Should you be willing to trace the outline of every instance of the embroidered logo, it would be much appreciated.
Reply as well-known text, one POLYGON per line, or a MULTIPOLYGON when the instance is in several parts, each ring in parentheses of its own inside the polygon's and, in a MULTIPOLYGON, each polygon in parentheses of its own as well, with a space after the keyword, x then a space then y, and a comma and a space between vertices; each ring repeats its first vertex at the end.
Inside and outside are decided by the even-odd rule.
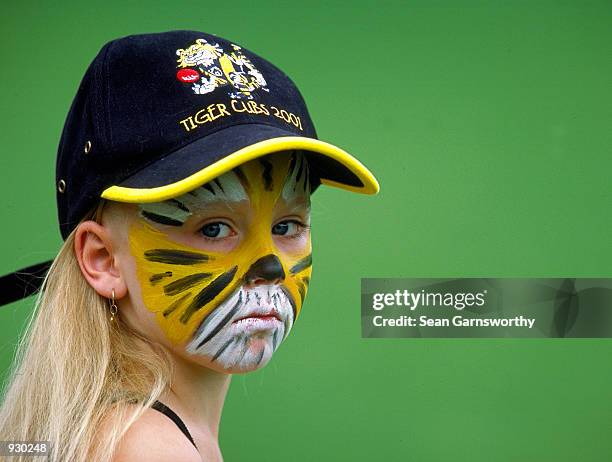
POLYGON ((269 92, 264 77, 241 51, 241 47, 231 43, 232 52, 228 55, 217 43, 213 44, 202 38, 198 38, 189 48, 175 50, 178 57, 177 64, 178 70, 176 76, 180 82, 191 85, 191 89, 197 94, 204 94, 211 93, 217 88, 229 85, 228 95, 233 99, 253 99, 253 92, 258 89, 269 92))

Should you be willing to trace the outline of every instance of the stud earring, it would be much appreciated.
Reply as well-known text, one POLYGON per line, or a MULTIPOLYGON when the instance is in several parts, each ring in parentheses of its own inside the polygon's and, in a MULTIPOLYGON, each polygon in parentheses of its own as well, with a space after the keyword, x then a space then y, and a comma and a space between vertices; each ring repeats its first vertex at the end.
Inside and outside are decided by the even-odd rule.
POLYGON ((110 321, 112 322, 114 321, 118 311, 118 308, 115 302, 115 292, 113 287, 112 291, 110 303, 110 314, 111 312, 110 321))

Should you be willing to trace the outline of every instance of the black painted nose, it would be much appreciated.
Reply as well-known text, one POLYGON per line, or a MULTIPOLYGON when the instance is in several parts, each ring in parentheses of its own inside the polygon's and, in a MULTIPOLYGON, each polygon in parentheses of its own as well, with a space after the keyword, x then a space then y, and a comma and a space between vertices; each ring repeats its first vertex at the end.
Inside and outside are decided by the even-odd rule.
POLYGON ((273 254, 269 254, 269 255, 262 257, 252 264, 248 271, 246 273, 244 277, 245 282, 248 284, 265 281, 267 282, 272 281, 283 281, 285 278, 285 274, 281 263, 277 256, 273 254))

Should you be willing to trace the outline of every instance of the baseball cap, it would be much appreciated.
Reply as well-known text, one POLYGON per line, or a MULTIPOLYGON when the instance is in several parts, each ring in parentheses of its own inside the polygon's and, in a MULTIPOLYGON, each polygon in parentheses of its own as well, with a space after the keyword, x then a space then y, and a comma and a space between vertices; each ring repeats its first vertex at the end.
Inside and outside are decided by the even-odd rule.
MULTIPOLYGON (((375 194, 380 190, 376 178, 361 162, 341 148, 318 138, 304 99, 295 84, 284 72, 264 58, 234 42, 210 33, 190 30, 173 31, 131 35, 111 40, 102 47, 85 72, 66 118, 57 153, 56 178, 57 211, 61 236, 65 240, 83 217, 101 199, 135 203, 158 202, 186 193, 245 162, 275 152, 299 150, 305 154, 314 180, 312 191, 322 184, 364 194, 375 194)), ((0 305, 31 295, 38 289, 51 260, 18 271, 0 278, 0 305)))

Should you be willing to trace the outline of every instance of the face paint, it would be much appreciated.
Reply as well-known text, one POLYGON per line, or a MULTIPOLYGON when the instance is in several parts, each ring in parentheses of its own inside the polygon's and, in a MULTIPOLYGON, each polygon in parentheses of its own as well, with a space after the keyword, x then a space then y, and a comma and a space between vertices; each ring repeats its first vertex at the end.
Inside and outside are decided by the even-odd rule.
MULTIPOLYGON (((226 369, 249 370, 265 364, 289 333, 301 309, 311 276, 311 245, 309 233, 304 245, 277 248, 272 231, 285 230, 288 219, 274 224, 274 212, 279 203, 289 204, 300 199, 309 206, 310 187, 308 165, 302 153, 293 152, 263 157, 246 163, 204 185, 177 198, 158 203, 139 205, 141 218, 132 224, 129 231, 130 250, 136 261, 136 270, 146 308, 156 314, 156 319, 167 337, 175 345, 184 345, 187 352, 208 357, 226 369), (228 252, 207 251, 178 242, 156 227, 155 223, 179 228, 192 216, 220 201, 230 210, 244 210, 246 204, 252 213, 248 228, 243 232, 239 243, 228 252), (248 286, 249 281, 260 281, 248 286)), ((276 238, 291 240, 278 233, 276 238)))

